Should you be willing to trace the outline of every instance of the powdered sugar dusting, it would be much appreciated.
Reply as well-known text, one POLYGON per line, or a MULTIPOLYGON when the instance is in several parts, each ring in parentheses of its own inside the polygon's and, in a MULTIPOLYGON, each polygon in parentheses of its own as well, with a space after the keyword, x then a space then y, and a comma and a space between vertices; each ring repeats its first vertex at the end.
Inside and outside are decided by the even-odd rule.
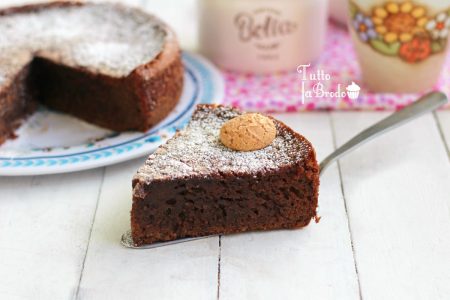
POLYGON ((99 72, 116 77, 126 76, 138 66, 152 60, 161 50, 168 33, 162 24, 155 18, 136 9, 104 3, 102 4, 87 4, 80 6, 51 7, 27 13, 19 13, 0 17, 0 78, 12 77, 17 70, 17 64, 10 63, 12 57, 16 56, 18 52, 26 51, 31 56, 41 56, 69 66, 86 68, 93 72, 99 72))
POLYGON ((139 169, 135 179, 147 181, 162 179, 196 176, 207 176, 213 173, 243 173, 264 171, 278 168, 282 166, 300 161, 311 152, 311 146, 309 142, 299 138, 276 122, 277 136, 269 147, 259 150, 247 152, 235 151, 225 147, 219 140, 220 127, 227 121, 241 114, 238 110, 221 106, 199 105, 186 129, 180 132, 149 157, 144 165, 139 169))

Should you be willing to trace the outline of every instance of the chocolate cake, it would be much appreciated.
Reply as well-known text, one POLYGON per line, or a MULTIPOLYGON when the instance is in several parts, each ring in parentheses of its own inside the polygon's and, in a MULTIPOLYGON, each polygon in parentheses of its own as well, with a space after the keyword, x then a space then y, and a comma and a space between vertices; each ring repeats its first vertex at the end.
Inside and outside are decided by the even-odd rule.
POLYGON ((178 102, 183 83, 183 67, 181 62, 179 46, 173 33, 162 21, 137 9, 114 4, 104 3, 100 4, 73 2, 52 2, 43 4, 37 4, 0 10, 0 143, 12 136, 14 130, 25 116, 34 110, 36 103, 41 103, 52 109, 67 113, 91 123, 117 131, 136 130, 145 131, 164 118, 178 102))
POLYGON ((268 146, 262 149, 253 151, 235 151, 224 146, 219 139, 219 133, 224 123, 242 114, 239 110, 227 107, 211 105, 199 105, 186 129, 182 130, 150 156, 134 177, 133 182, 133 201, 131 215, 131 235, 136 246, 188 237, 266 230, 299 228, 308 225, 311 219, 315 218, 318 201, 319 170, 314 149, 309 141, 279 121, 273 120, 277 135, 268 146))

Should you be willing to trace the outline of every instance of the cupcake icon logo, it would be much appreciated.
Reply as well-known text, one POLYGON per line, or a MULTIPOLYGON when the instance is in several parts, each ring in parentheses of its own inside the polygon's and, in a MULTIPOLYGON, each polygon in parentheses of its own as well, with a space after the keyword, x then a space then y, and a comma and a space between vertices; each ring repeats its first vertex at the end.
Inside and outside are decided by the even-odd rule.
POLYGON ((360 87, 354 82, 346 87, 347 94, 349 99, 353 100, 357 100, 359 96, 360 91, 360 87))

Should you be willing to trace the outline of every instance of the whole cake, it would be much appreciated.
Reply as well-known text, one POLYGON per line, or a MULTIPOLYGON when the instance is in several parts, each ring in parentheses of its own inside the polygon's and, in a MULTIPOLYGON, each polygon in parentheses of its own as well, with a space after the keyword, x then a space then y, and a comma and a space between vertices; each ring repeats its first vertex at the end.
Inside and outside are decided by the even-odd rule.
POLYGON ((160 20, 137 9, 114 4, 104 3, 100 4, 73 2, 53 2, 0 10, 0 144, 13 135, 14 130, 25 116, 34 110, 37 103, 41 103, 52 109, 67 113, 94 124, 117 131, 136 130, 145 131, 164 118, 177 103, 183 86, 183 70, 178 43, 172 31, 160 20))
POLYGON ((273 138, 265 123, 258 128, 258 118, 252 116, 238 124, 231 122, 244 114, 239 111, 228 107, 212 105, 199 105, 186 129, 182 130, 150 156, 134 177, 133 182, 133 201, 131 215, 131 235, 136 246, 162 241, 167 241, 181 238, 264 230, 298 228, 308 225, 311 219, 315 218, 318 201, 319 171, 315 152, 310 142, 281 122, 273 119, 274 132, 273 138), (222 141, 242 149, 246 151, 232 150, 224 145, 222 141), (250 147, 248 139, 252 140, 250 147))

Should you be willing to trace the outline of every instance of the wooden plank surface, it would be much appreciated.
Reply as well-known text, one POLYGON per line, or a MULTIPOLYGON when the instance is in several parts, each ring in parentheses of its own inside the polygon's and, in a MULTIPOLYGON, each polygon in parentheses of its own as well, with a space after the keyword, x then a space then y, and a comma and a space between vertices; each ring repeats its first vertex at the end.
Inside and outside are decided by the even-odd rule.
POLYGON ((129 229, 130 223, 131 195, 131 178, 145 159, 139 159, 127 163, 113 166, 107 168, 98 207, 78 296, 79 299, 215 299, 217 292, 217 281, 219 244, 218 237, 155 249, 143 250, 124 249, 119 242, 122 233, 129 229))
MULTIPOLYGON (((449 299, 450 293, 450 173, 449 162, 433 116, 429 114, 375 140, 342 159, 340 164, 354 247, 362 295, 362 299, 449 299)), ((342 113, 333 113, 337 141, 340 145, 362 129, 382 118, 386 114, 364 112, 358 113, 342 113)))
POLYGON ((74 294, 78 285, 100 187, 103 173, 103 169, 60 175, 28 177, 0 177, 0 299, 70 299, 74 294))
MULTIPOLYGON (((353 259, 350 237, 344 203, 342 196, 339 177, 336 166, 332 166, 321 179, 320 197, 319 201, 321 220, 317 225, 313 222, 307 227, 301 230, 245 234, 223 237, 221 241, 220 285, 220 299, 359 299, 358 282, 353 259)), ((277 115, 277 117, 307 137, 315 146, 319 159, 333 151, 333 140, 328 114, 291 114, 277 115)))

